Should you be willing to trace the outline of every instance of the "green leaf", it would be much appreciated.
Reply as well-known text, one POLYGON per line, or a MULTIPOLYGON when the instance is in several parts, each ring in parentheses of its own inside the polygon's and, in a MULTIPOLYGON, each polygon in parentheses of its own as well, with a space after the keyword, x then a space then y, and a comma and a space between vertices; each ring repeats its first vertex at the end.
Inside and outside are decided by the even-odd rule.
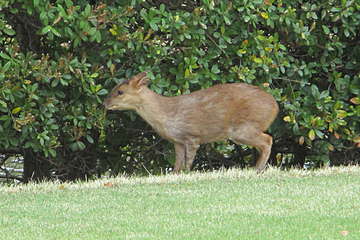
POLYGON ((21 107, 17 107, 15 108, 11 111, 13 115, 14 114, 20 113, 19 112, 23 109, 21 107))
POLYGON ((212 73, 216 74, 220 72, 220 71, 217 64, 216 64, 212 66, 211 71, 212 73))
POLYGON ((312 95, 316 98, 320 98, 320 93, 317 86, 316 85, 312 85, 311 88, 312 95))
POLYGON ((66 80, 71 80, 72 79, 72 75, 70 74, 65 74, 61 77, 66 80))
POLYGON ((308 133, 308 136, 311 141, 313 141, 315 138, 315 132, 312 128, 308 133))
POLYGON ((62 6, 63 5, 58 4, 57 6, 59 13, 60 16, 62 17, 66 17, 67 15, 66 11, 65 10, 62 6))
MULTIPOLYGON (((15 8, 11 8, 9 9, 10 13, 11 13, 15 15, 19 13, 19 9, 15 8)), ((8 0, 7 2, 9 2, 8 0)))
POLYGON ((61 37, 61 35, 55 28, 51 27, 50 28, 51 32, 55 35, 59 37, 61 37))
POLYGON ((324 137, 324 133, 319 130, 316 129, 315 132, 318 137, 322 139, 324 137))
POLYGON ((11 60, 10 56, 3 52, 0 52, 0 57, 5 58, 3 59, 11 60))
POLYGON ((4 73, 8 71, 11 66, 12 62, 11 64, 11 61, 8 61, 3 67, 2 71, 4 72, 4 73))
POLYGON ((336 113, 337 118, 342 119, 346 117, 347 117, 348 113, 346 111, 342 110, 337 110, 336 113))
POLYGON ((60 80, 57 78, 55 78, 51 83, 51 87, 53 87, 53 88, 57 86, 59 84, 60 80))
POLYGON ((63 86, 68 86, 69 85, 69 81, 68 81, 63 78, 62 79, 61 77, 60 82, 63 86))
POLYGON ((89 35, 91 36, 96 35, 94 34, 98 31, 97 30, 94 26, 93 28, 90 28, 88 32, 89 35))
POLYGON ((5 33, 6 34, 10 36, 14 36, 16 33, 13 29, 5 27, 3 30, 5 33))
POLYGON ((282 119, 286 122, 291 122, 291 117, 290 116, 286 116, 282 119))
POLYGON ((188 68, 186 69, 184 74, 185 78, 188 78, 191 74, 190 70, 188 68))
POLYGON ((7 103, 1 100, 0 99, 0 104, 2 107, 7 108, 7 103))
POLYGON ((251 17, 250 19, 250 16, 245 16, 244 18, 244 22, 246 22, 246 23, 250 21, 251 17))
POLYGON ((102 89, 96 93, 98 94, 96 95, 100 95, 99 96, 108 94, 108 91, 106 89, 102 89))
POLYGON ((226 24, 227 25, 231 25, 231 23, 230 19, 226 16, 224 16, 224 20, 226 24))
POLYGON ((48 150, 51 156, 55 158, 57 154, 55 150, 54 149, 50 149, 48 150))
POLYGON ((41 146, 44 146, 45 142, 44 138, 40 138, 39 141, 41 146))
POLYGON ((4 115, 0 117, 0 121, 6 121, 10 119, 10 116, 6 115, 4 115))
POLYGON ((328 97, 329 95, 329 91, 327 90, 323 91, 322 91, 320 95, 320 98, 323 99, 328 97))
POLYGON ((33 0, 33 3, 34 7, 38 7, 39 5, 40 0, 33 0))
POLYGON ((99 75, 100 74, 96 72, 92 74, 89 76, 92 78, 97 78, 99 75))
POLYGON ((353 138, 353 142, 358 143, 360 143, 360 136, 355 137, 353 138))
POLYGON ((261 12, 260 14, 262 18, 267 19, 269 18, 269 16, 267 12, 261 12))
POLYGON ((60 126, 53 124, 49 127, 53 130, 56 130, 60 128, 58 127, 60 126))
POLYGON ((47 26, 46 26, 41 30, 41 34, 44 35, 51 31, 51 26, 49 25, 47 26))
POLYGON ((325 34, 329 34, 330 33, 330 29, 325 25, 322 25, 323 30, 325 34))
POLYGON ((90 17, 91 11, 91 7, 88 3, 85 8, 84 15, 88 17, 89 15, 90 17))
POLYGON ((86 135, 86 138, 89 143, 92 144, 94 143, 94 139, 89 135, 86 135))
POLYGON ((360 97, 354 97, 350 99, 350 102, 356 105, 359 105, 360 103, 360 97))
POLYGON ((158 31, 158 27, 155 21, 152 21, 149 23, 151 28, 155 31, 158 31))
POLYGON ((100 43, 102 38, 101 37, 101 32, 100 31, 96 31, 95 38, 95 40, 99 43, 100 43))
POLYGON ((72 0, 65 0, 66 7, 69 8, 73 6, 73 4, 72 0))
POLYGON ((82 141, 77 141, 76 143, 78 147, 79 150, 83 150, 87 147, 86 146, 82 141))
POLYGON ((73 142, 75 143, 70 144, 70 149, 73 151, 77 151, 78 149, 78 147, 77 142, 73 142))
POLYGON ((44 25, 49 25, 48 24, 48 18, 47 13, 48 12, 44 11, 40 13, 39 17, 42 22, 43 20, 44 25), (46 24, 45 23, 46 21, 46 24))
POLYGON ((253 60, 255 63, 262 64, 263 62, 261 58, 255 57, 254 56, 253 60))

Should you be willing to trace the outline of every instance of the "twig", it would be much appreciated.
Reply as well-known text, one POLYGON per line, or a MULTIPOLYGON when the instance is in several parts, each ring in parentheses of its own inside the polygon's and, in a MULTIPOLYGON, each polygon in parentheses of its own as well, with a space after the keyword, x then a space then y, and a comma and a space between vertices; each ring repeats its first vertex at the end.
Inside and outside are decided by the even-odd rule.
POLYGON ((306 85, 310 85, 311 84, 307 82, 303 82, 296 80, 294 80, 286 78, 281 77, 279 78, 273 78, 279 80, 283 80, 292 82, 301 83, 306 85))
POLYGON ((154 144, 148 147, 147 148, 147 149, 144 153, 144 155, 151 151, 153 147, 154 147, 159 144, 159 143, 163 141, 163 139, 161 139, 154 144))
POLYGON ((229 59, 229 57, 225 51, 225 50, 221 48, 211 36, 207 33, 206 34, 206 35, 210 40, 214 45, 215 43, 215 46, 219 49, 220 49, 227 59, 229 59))
POLYGON ((150 171, 148 171, 148 170, 142 162, 141 163, 141 164, 146 171, 151 177, 152 175, 150 171))

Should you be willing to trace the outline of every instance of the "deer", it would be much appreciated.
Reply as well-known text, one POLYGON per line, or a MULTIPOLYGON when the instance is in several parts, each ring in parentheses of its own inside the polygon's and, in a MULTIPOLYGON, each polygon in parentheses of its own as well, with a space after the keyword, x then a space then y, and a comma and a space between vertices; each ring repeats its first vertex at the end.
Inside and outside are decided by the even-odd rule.
POLYGON ((163 138, 173 143, 175 148, 175 162, 173 170, 176 173, 183 171, 190 171, 198 148, 202 144, 219 141, 230 140, 236 144, 243 144, 257 148, 258 154, 255 166, 258 173, 263 172, 269 158, 273 141, 271 136, 265 133, 277 116, 279 109, 278 105, 273 96, 259 87, 244 83, 230 83, 220 84, 188 94, 169 97, 160 95, 149 89, 148 86, 150 81, 146 72, 141 72, 115 86, 106 98, 103 103, 107 110, 134 110, 139 115, 163 138))

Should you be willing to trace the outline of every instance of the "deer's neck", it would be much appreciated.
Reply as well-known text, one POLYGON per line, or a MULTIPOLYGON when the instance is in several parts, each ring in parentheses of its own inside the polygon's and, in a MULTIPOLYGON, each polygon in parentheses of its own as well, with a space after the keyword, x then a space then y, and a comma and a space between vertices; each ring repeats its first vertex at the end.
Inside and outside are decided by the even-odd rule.
POLYGON ((147 122, 160 134, 166 130, 165 124, 171 116, 172 112, 169 107, 171 104, 171 98, 159 95, 147 88, 144 88, 142 94, 142 103, 136 108, 136 112, 147 122))

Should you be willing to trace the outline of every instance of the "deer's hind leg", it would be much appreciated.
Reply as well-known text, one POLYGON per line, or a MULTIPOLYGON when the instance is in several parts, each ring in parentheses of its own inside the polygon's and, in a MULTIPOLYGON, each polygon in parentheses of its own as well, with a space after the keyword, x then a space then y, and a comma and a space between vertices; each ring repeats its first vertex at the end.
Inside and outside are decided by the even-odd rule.
POLYGON ((179 143, 175 143, 174 145, 175 147, 176 159, 175 161, 174 172, 177 173, 181 171, 185 168, 185 147, 184 145, 179 143))
POLYGON ((243 126, 245 127, 238 128, 234 133, 233 131, 232 136, 231 140, 232 140, 237 144, 243 144, 255 147, 258 151, 259 152, 259 156, 256 162, 256 168, 258 173, 260 173, 265 169, 266 165, 267 162, 271 152, 272 142, 272 138, 271 136, 260 131, 255 128, 248 126, 249 127, 243 126))

